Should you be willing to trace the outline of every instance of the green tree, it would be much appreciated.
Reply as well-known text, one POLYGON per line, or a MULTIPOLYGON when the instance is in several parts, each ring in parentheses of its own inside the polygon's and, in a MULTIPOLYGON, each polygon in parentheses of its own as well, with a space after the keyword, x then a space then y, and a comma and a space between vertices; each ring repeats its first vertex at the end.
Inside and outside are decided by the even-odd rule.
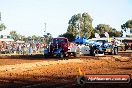
POLYGON ((68 38, 69 42, 70 42, 74 41, 75 37, 75 35, 74 37, 72 33, 67 33, 69 32, 65 33, 61 35, 59 35, 59 37, 63 37, 68 38))
POLYGON ((10 34, 12 38, 16 41, 20 38, 16 31, 12 30, 14 31, 10 31, 10 34))
POLYGON ((86 34, 88 39, 91 35, 92 30, 93 31, 92 23, 93 19, 91 17, 88 13, 84 13, 82 14, 78 13, 78 14, 73 15, 69 21, 68 25, 69 23, 67 31, 69 34, 72 33, 74 37, 75 36, 77 35, 79 30, 78 29, 78 24, 80 24, 80 36, 82 37, 85 32, 86 34))
POLYGON ((0 25, 0 31, 7 29, 6 28, 6 27, 3 23, 1 24, 0 25))
POLYGON ((22 36, 21 40, 23 41, 27 41, 27 37, 26 36, 22 36))
POLYGON ((23 41, 27 41, 27 38, 23 35, 18 34, 18 36, 19 40, 23 41))
POLYGON ((32 36, 32 40, 37 41, 37 37, 38 36, 34 35, 32 36))
POLYGON ((104 37, 104 32, 107 32, 108 33, 110 37, 114 37, 112 36, 117 37, 122 36, 122 32, 118 31, 114 28, 113 28, 106 24, 99 24, 99 26, 98 24, 96 28, 95 26, 94 33, 98 33, 101 37, 104 37))
POLYGON ((32 37, 30 36, 27 37, 28 40, 32 40, 32 37))
POLYGON ((39 42, 42 44, 45 42, 43 37, 38 36, 39 42))
POLYGON ((131 34, 132 32, 132 20, 128 20, 127 22, 121 25, 121 28, 126 32, 127 29, 130 29, 131 34))
POLYGON ((53 37, 52 36, 50 33, 45 33, 47 34, 43 35, 44 37, 44 41, 43 42, 47 44, 49 44, 52 40, 53 37))
POLYGON ((96 28, 95 28, 98 33, 101 34, 105 32, 108 32, 112 30, 112 29, 109 25, 103 24, 99 24, 99 26, 98 24, 96 28))

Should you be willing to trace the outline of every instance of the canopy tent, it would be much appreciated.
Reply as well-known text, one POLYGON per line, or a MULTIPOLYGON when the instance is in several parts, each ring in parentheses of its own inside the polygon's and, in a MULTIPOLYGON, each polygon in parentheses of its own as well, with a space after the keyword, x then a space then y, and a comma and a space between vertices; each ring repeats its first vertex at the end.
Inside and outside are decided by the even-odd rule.
POLYGON ((25 41, 18 41, 20 40, 16 41, 16 43, 25 43, 25 41))
POLYGON ((10 42, 14 42, 14 39, 8 39, 0 38, 0 41, 10 42))

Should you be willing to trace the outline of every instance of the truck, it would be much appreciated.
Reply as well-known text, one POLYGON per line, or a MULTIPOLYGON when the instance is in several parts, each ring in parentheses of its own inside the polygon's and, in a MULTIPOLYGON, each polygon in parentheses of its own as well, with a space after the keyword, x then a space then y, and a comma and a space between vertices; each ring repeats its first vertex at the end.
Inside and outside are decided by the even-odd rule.
POLYGON ((106 40, 94 40, 94 42, 93 40, 91 44, 90 42, 90 55, 94 56, 98 54, 107 54, 105 53, 112 55, 117 55, 118 53, 118 45, 117 47, 116 43, 109 42, 106 40))
POLYGON ((66 54, 68 50, 68 39, 66 38, 53 38, 52 42, 50 43, 48 47, 44 50, 44 56, 47 57, 51 56, 55 56, 63 58, 66 54))
POLYGON ((75 42, 69 42, 67 38, 61 37, 57 37, 59 38, 53 38, 53 40, 52 41, 44 51, 44 56, 47 57, 53 56, 62 58, 65 57, 70 56, 79 57, 80 55, 89 54, 90 52, 89 53, 90 49, 89 46, 83 44, 83 45, 78 43, 78 44, 75 42))
POLYGON ((80 54, 80 50, 79 46, 75 45, 74 43, 72 44, 73 43, 70 44, 67 38, 61 37, 57 37, 59 38, 53 38, 52 42, 50 43, 48 47, 44 50, 44 56, 47 57, 53 56, 62 58, 68 56, 72 55, 77 56, 80 54))

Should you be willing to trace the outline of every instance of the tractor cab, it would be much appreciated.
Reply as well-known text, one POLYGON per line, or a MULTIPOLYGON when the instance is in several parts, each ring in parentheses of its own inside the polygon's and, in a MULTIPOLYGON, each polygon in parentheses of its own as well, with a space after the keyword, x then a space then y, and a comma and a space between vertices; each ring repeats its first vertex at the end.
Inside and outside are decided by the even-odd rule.
POLYGON ((56 49, 61 48, 65 51, 69 50, 68 49, 68 39, 63 37, 58 37, 60 38, 53 38, 52 43, 51 41, 51 46, 54 46, 51 48, 58 48, 56 49))
POLYGON ((57 38, 53 38, 51 43, 49 44, 48 48, 44 50, 44 55, 47 56, 55 56, 64 57, 66 52, 68 51, 68 39, 63 37, 59 37, 57 38))

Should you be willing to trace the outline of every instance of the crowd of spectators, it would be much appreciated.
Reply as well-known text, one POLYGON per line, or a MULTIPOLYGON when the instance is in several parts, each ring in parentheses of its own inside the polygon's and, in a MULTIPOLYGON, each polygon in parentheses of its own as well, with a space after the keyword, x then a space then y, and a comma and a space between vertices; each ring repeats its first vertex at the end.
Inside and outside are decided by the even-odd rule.
POLYGON ((25 43, 10 42, 6 42, 2 41, 4 42, 0 42, 0 53, 3 54, 14 54, 27 55, 27 54, 30 55, 39 53, 43 53, 44 48, 44 44, 38 43, 40 42, 34 43, 25 42, 27 43, 23 42, 25 43))

